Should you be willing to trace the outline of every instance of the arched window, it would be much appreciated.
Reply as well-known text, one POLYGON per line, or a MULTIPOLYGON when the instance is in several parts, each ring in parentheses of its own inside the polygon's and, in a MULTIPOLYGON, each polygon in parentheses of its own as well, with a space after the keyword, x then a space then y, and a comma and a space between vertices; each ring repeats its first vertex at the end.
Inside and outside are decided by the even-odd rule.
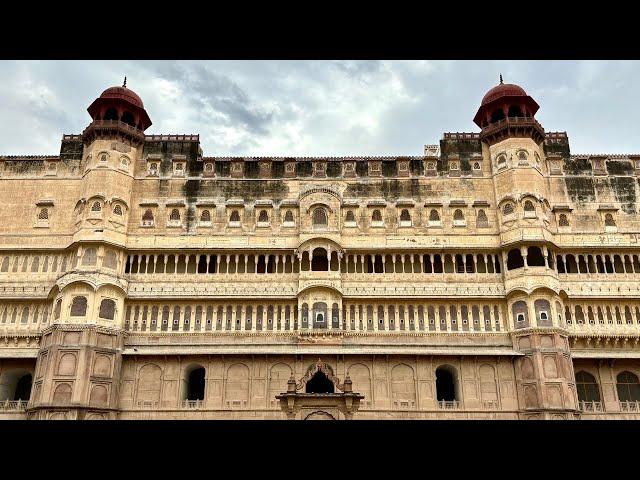
POLYGON ((211 218, 210 211, 208 210, 203 210, 201 214, 200 222, 203 223, 209 223, 211 222, 211 218))
POLYGON ((400 217, 400 225, 403 226, 410 226, 411 224, 411 216, 408 209, 402 209, 400 217))
POLYGON ((380 211, 381 210, 375 209, 372 213, 372 222, 378 223, 382 223, 382 215, 380 211))
POLYGON ((132 113, 128 111, 125 111, 123 115, 121 120, 125 123, 132 126, 135 126, 135 121, 132 113))
POLYGON ((154 223, 154 219, 152 211, 148 208, 143 215, 142 218, 142 225, 145 226, 152 226, 154 223))
POLYGON ((101 212, 102 208, 101 204, 99 201, 95 201, 92 205, 91 210, 91 212, 97 213, 101 212))
POLYGON ((499 170, 507 166, 507 159, 505 155, 503 154, 502 154, 497 157, 496 162, 497 167, 499 170))
POLYGON ((558 221, 558 225, 561 227, 568 227, 570 226, 568 218, 566 214, 560 214, 559 217, 558 221))
POLYGON ((605 216, 605 226, 610 227, 615 227, 616 225, 615 221, 612 214, 611 213, 607 213, 605 216))
POLYGON ((504 205, 502 212, 504 217, 508 217, 510 215, 514 214, 514 206, 512 203, 508 203, 504 205))
POLYGON ((239 213, 237 210, 233 210, 231 213, 230 218, 230 222, 240 222, 240 218, 239 213))
POLYGON ((514 321, 515 328, 523 328, 529 326, 528 317, 528 310, 527 303, 523 301, 515 301, 512 306, 512 313, 514 321))
POLYGON ((306 393, 334 393, 334 385, 324 373, 319 369, 307 383, 306 381, 305 390, 306 393))
POLYGON ((175 208, 171 210, 170 217, 170 221, 175 222, 179 222, 180 220, 180 213, 178 209, 175 208))
POLYGON ((616 376, 617 385, 618 401, 640 401, 640 383, 636 375, 628 371, 624 371, 616 376))
POLYGON ((508 117, 522 117, 524 116, 520 107, 521 106, 515 105, 513 105, 509 107, 508 113, 508 117))
POLYGON ((87 308, 87 298, 83 296, 77 296, 73 298, 70 314, 72 316, 85 316, 87 308))
POLYGON ((99 317, 104 319, 113 320, 115 316, 115 312, 116 304, 114 300, 108 299, 102 299, 99 310, 99 317))
POLYGON ((455 378, 454 373, 451 368, 441 366, 436 369, 436 392, 438 401, 442 401, 449 402, 457 400, 456 391, 455 378))
POLYGON ((440 216, 437 210, 433 209, 430 211, 429 218, 429 225, 431 226, 435 226, 440 225, 440 216))
POLYGON ((122 216, 123 214, 122 208, 120 204, 116 204, 114 207, 113 211, 114 215, 122 216))
POLYGON ((486 214, 484 210, 482 208, 478 211, 476 223, 476 228, 486 228, 489 226, 488 223, 488 219, 486 214))
POLYGON ((157 176, 158 174, 158 164, 156 163, 151 163, 150 166, 149 171, 151 176, 157 176))
POLYGON ((109 108, 106 112, 104 118, 104 120, 118 120, 118 114, 116 109, 114 108, 109 108))
POLYGON ((530 200, 526 200, 524 204, 524 217, 527 218, 532 218, 536 217, 536 210, 534 205, 530 200))
POLYGON ((524 260, 521 254, 520 249, 513 249, 508 252, 507 263, 507 270, 511 270, 524 267, 524 260))
POLYGON ((520 150, 517 155, 518 155, 518 161, 521 163, 526 163, 528 158, 527 152, 523 150, 520 150))
POLYGON ((82 260, 82 265, 96 265, 97 261, 97 252, 96 248, 91 247, 93 248, 89 248, 85 249, 82 260))
POLYGON ((42 208, 39 213, 38 216, 38 220, 47 220, 49 219, 49 215, 48 210, 47 208, 42 208))
POLYGON ((313 210, 312 219, 312 223, 314 227, 327 227, 328 223, 327 214, 325 209, 318 207, 313 210))
POLYGON ((354 213, 352 210, 348 210, 346 214, 345 221, 346 223, 355 224, 356 222, 354 213))
POLYGON ((187 383, 185 391, 186 400, 193 401, 202 401, 205 397, 205 379, 206 373, 205 368, 199 366, 195 366, 187 371, 187 383))
POLYGON ((258 222, 261 223, 268 223, 269 221, 269 219, 268 214, 266 210, 261 210, 259 213, 258 222))
POLYGON ((455 226, 461 226, 465 225, 465 219, 462 210, 458 209, 456 209, 454 213, 453 220, 454 227, 455 226))
POLYGON ((580 371, 576 373, 576 386, 579 402, 600 402, 601 399, 598 385, 594 376, 584 371, 580 371))
POLYGON ((284 221, 284 223, 289 224, 293 224, 294 222, 293 212, 291 210, 287 210, 285 214, 284 221))
POLYGON ((105 163, 106 163, 108 159, 108 155, 104 153, 103 152, 100 156, 100 162, 105 163))
POLYGON ((497 108, 499 109, 494 110, 491 115, 491 123, 497 122, 504 119, 505 117, 503 110, 501 108, 497 108))
POLYGON ((117 267, 117 257, 116 253, 112 250, 107 250, 104 257, 103 264, 104 267, 112 269, 116 269, 117 267))

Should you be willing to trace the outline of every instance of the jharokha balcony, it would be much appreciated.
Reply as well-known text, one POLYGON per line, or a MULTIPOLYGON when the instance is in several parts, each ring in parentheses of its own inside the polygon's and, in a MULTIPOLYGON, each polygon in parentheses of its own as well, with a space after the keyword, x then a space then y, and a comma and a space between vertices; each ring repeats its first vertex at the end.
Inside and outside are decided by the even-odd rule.
POLYGON ((537 120, 531 116, 529 117, 507 117, 494 122, 483 128, 480 134, 481 139, 490 143, 494 143, 509 137, 522 137, 531 136, 537 142, 542 142, 545 138, 545 133, 543 128, 537 120))
POLYGON ((145 139, 145 135, 143 131, 136 127, 119 120, 94 120, 82 133, 83 140, 87 142, 97 137, 100 138, 102 137, 111 138, 115 135, 122 135, 129 140, 142 143, 145 139))

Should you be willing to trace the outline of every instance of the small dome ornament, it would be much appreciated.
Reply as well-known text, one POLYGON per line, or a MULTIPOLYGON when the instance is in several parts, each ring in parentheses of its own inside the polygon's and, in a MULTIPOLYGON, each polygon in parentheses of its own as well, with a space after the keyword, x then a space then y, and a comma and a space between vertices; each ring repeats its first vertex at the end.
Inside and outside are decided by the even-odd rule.
POLYGON ((127 77, 125 75, 122 87, 125 88, 126 88, 127 77))

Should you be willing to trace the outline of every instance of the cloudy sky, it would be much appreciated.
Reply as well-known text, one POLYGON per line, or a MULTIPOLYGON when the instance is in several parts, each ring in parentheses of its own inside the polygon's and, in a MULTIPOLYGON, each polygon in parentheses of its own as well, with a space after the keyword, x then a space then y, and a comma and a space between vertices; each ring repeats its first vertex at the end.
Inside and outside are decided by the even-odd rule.
POLYGON ((0 154, 58 154, 62 133, 80 133, 91 120, 85 108, 107 87, 120 84, 127 74, 128 86, 140 95, 153 122, 147 133, 199 134, 205 156, 347 155, 421 155, 424 144, 435 144, 448 131, 479 131, 472 121, 484 93, 496 84, 501 72, 506 83, 519 83, 541 106, 536 117, 547 131, 567 131, 572 153, 640 153, 640 89, 636 87, 640 72, 639 61, 338 61, 0 61, 0 154))

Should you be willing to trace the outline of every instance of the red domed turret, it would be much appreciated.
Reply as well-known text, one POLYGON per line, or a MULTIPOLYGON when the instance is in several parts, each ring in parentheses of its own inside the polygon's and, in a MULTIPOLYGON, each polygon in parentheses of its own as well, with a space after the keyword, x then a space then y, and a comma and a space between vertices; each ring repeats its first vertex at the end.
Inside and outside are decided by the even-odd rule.
POLYGON ((482 100, 481 105, 485 105, 493 101, 506 96, 511 97, 526 97, 527 95, 525 91, 520 86, 513 84, 505 84, 501 82, 500 84, 488 91, 485 95, 482 100))
POLYGON ((537 142, 544 138, 544 130, 533 117, 540 107, 533 98, 529 96, 523 88, 514 84, 504 84, 500 74, 500 84, 489 90, 484 96, 480 106, 474 118, 474 122, 482 129, 481 138, 492 143, 508 136, 532 136, 537 142))
POLYGON ((120 86, 111 87, 107 89, 88 107, 88 111, 94 121, 99 120, 104 120, 119 121, 143 131, 149 127, 152 123, 145 109, 142 101, 136 93, 126 87, 126 78, 125 76, 124 84, 120 86))
POLYGON ((137 94, 124 86, 116 86, 106 89, 100 96, 100 98, 113 99, 121 99, 126 100, 140 108, 144 108, 143 102, 137 94))

